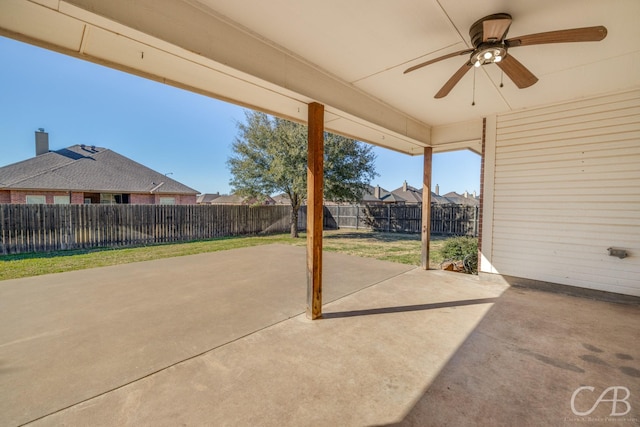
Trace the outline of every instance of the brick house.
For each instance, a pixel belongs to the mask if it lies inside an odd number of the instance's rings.
[[[216,205],[275,205],[276,203],[272,198],[268,196],[263,199],[259,200],[258,198],[241,196],[236,194],[229,195],[221,195],[211,200],[209,204]]]
[[[431,203],[440,204],[455,204],[473,206],[479,205],[479,198],[475,194],[471,195],[466,190],[464,194],[459,194],[455,192],[448,193],[443,196],[439,194],[439,185],[436,184],[435,191],[431,193]],[[410,205],[422,204],[422,190],[408,185],[406,179],[402,186],[390,192],[398,198],[405,200],[405,204]]]
[[[77,145],[54,151],[49,151],[48,134],[40,129],[36,134],[36,156],[32,158],[0,168],[0,203],[23,204],[27,203],[54,204],[195,204],[198,191],[117,153],[106,148],[83,145]]]
[[[196,203],[200,205],[201,204],[211,204],[212,201],[221,196],[219,193],[214,194],[212,193],[205,193],[199,195],[196,200]]]

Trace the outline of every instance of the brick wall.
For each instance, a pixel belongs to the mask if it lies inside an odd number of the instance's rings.
[[[481,252],[483,235],[482,231],[483,229],[483,217],[484,195],[484,178],[485,156],[486,123],[486,118],[483,118],[482,140],[481,141],[482,145],[481,156],[480,183],[480,192],[478,222],[478,251]],[[482,257],[480,253],[478,255],[478,271],[482,270],[481,269],[481,261]]]
[[[45,191],[32,190],[28,191],[11,191],[11,203],[16,204],[25,204],[28,195],[40,196],[44,195],[46,200],[46,204],[54,204],[54,196],[69,196],[69,192],[63,191]]]
[[[71,195],[71,204],[83,204],[84,202],[84,193],[80,192],[73,192]]]
[[[155,204],[155,195],[151,194],[131,194],[130,197],[129,203],[132,204]]]
[[[165,194],[131,194],[130,201],[131,204],[160,204],[160,198],[173,197],[176,205],[187,205],[196,204],[196,195]]]
[[[196,195],[177,195],[176,198],[176,204],[186,205],[195,204],[196,204]]]
[[[27,195],[32,195],[45,196],[47,204],[53,204],[55,196],[70,196],[70,200],[71,204],[84,204],[84,192],[73,192],[71,193],[63,191],[38,191],[0,190],[0,203],[7,204],[25,204]],[[189,195],[169,194],[165,195],[151,194],[130,194],[130,204],[160,204],[160,197],[175,197],[175,204],[185,205],[196,204],[196,195]]]

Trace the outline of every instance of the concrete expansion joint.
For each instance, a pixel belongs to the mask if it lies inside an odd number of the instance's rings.
[[[289,320],[293,317],[297,317],[305,313],[302,311],[290,317],[288,317],[255,330],[251,332],[237,337],[220,345],[212,347],[196,354],[180,360],[144,375],[120,385],[109,389],[56,410],[31,420],[18,426],[19,427],[25,426],[74,407],[119,390],[172,368],[183,364],[219,349],[230,345],[245,338],[277,325],[285,322]]]

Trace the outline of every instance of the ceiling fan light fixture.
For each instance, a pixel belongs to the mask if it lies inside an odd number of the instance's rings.
[[[506,53],[506,47],[500,44],[493,44],[488,46],[486,45],[479,46],[471,55],[471,62],[477,67],[483,65],[492,63],[499,62],[505,57]]]

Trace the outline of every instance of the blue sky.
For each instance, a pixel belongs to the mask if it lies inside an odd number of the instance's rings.
[[[237,106],[9,39],[0,36],[0,132],[0,167],[35,156],[34,132],[40,127],[49,133],[50,149],[54,150],[77,144],[84,144],[106,147],[173,178],[203,193],[230,193],[230,176],[226,163],[237,132],[236,123],[244,119],[244,108]],[[480,156],[469,151],[434,154],[432,185],[439,184],[441,195],[450,192],[479,191]],[[381,175],[372,182],[388,190],[399,188],[405,179],[411,186],[420,187],[422,177],[422,156],[412,157],[375,146],[377,172]]]

